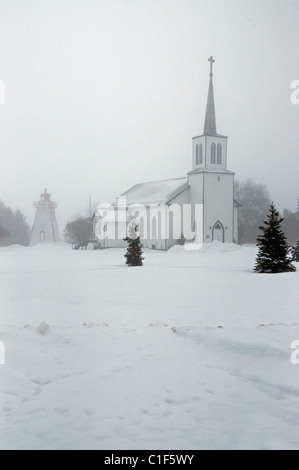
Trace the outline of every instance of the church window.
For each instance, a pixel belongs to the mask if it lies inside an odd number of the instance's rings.
[[[222,148],[221,144],[218,144],[217,147],[217,164],[222,164]]]
[[[155,216],[152,221],[152,238],[155,239],[157,238],[157,220]]]
[[[216,164],[216,145],[214,142],[211,146],[211,164]]]
[[[199,157],[199,146],[197,143],[196,148],[196,165],[199,165],[200,158]]]
[[[200,165],[203,164],[203,144],[201,143],[199,147],[199,163]]]
[[[45,231],[41,231],[40,234],[40,241],[45,241]]]

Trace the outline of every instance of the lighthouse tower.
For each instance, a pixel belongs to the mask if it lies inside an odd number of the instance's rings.
[[[60,237],[55,214],[55,210],[57,207],[57,203],[52,202],[50,195],[45,188],[45,192],[41,196],[41,200],[33,204],[36,209],[37,209],[30,242],[30,246],[35,245],[41,243],[55,243],[60,241]]]

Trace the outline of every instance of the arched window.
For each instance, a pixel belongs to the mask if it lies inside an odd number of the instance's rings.
[[[222,164],[222,148],[221,144],[218,144],[217,147],[217,164]]]
[[[216,145],[214,142],[211,146],[211,164],[216,164]]]
[[[199,147],[199,164],[203,164],[203,144],[201,143]]]
[[[152,239],[156,239],[157,237],[157,221],[156,217],[153,217],[152,222]]]
[[[40,234],[40,240],[41,242],[45,241],[45,231],[41,231]]]
[[[199,165],[199,146],[197,143],[196,148],[196,165]]]

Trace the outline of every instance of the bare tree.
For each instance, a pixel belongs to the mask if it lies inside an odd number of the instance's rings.
[[[67,242],[72,243],[79,243],[85,241],[90,240],[92,235],[92,223],[91,218],[87,218],[79,217],[66,225],[64,232],[64,236]]]

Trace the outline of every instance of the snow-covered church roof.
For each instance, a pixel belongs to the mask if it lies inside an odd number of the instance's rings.
[[[121,197],[126,197],[126,205],[136,204],[140,204],[144,205],[155,204],[168,203],[175,197],[189,188],[188,180],[187,176],[183,178],[165,180],[145,183],[136,185],[121,195]],[[117,205],[117,202],[112,205]]]

